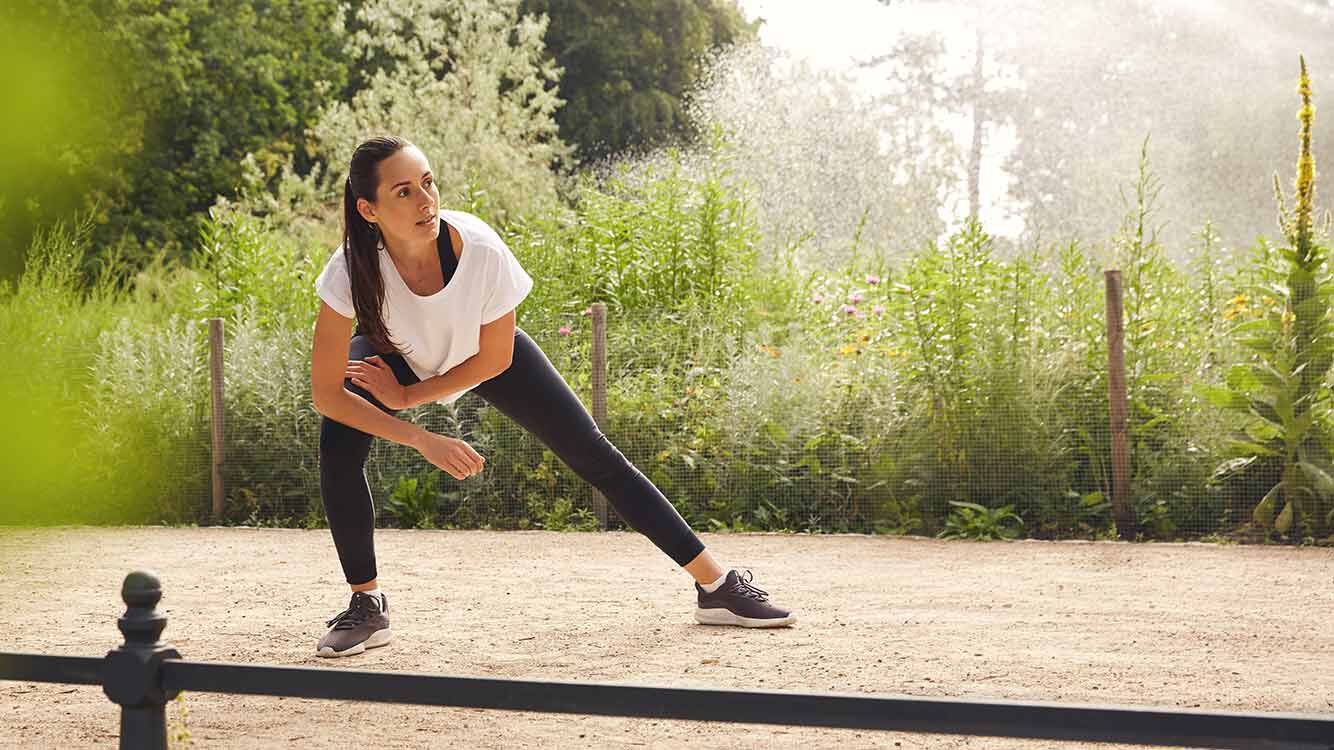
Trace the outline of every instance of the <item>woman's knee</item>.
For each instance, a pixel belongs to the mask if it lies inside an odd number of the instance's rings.
[[[576,441],[552,441],[558,444],[548,446],[578,475],[596,486],[622,476],[633,475],[637,470],[625,455],[598,429]]]

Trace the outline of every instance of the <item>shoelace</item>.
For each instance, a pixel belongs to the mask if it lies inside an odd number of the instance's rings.
[[[371,604],[372,597],[365,595],[358,596],[354,594],[348,608],[326,622],[326,626],[332,627],[336,630],[350,629],[365,622],[370,615],[369,608]]]
[[[755,599],[762,602],[767,600],[768,596],[767,592],[752,585],[750,582],[753,578],[753,574],[750,570],[746,570],[745,577],[738,575],[735,590],[740,595]]]

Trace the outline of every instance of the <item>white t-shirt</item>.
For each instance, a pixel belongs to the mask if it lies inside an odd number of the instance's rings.
[[[430,296],[419,296],[406,285],[387,251],[381,246],[378,257],[386,295],[382,313],[391,338],[410,351],[402,356],[421,381],[446,372],[479,352],[480,325],[494,321],[516,307],[531,292],[533,281],[495,230],[478,217],[462,211],[440,210],[442,220],[457,229],[463,243],[456,270],[444,288]],[[331,308],[347,318],[355,318],[348,267],[341,244],[315,281],[317,293]],[[436,401],[446,405],[460,398],[466,391],[457,392]],[[442,223],[440,232],[449,231]]]

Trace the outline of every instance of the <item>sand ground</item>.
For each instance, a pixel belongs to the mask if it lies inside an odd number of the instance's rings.
[[[323,660],[312,653],[327,620],[346,606],[348,596],[328,530],[76,527],[52,529],[0,529],[0,583],[10,596],[0,614],[7,651],[96,656],[119,644],[120,584],[130,570],[149,569],[161,576],[168,625],[162,637],[187,659],[493,677],[627,682],[666,686],[854,692],[923,696],[1334,714],[1334,549],[1220,545],[1051,542],[951,542],[922,538],[845,535],[701,534],[723,565],[754,571],[756,583],[800,617],[790,629],[754,630],[696,625],[689,577],[642,536],[629,532],[587,533],[379,530],[376,539],[380,576],[397,639],[389,646],[345,659]],[[459,747],[996,748],[1076,747],[1054,741],[610,717],[187,693],[167,709],[172,730],[186,729],[191,748]],[[0,682],[0,747],[89,748],[115,746],[120,714],[98,687]]]

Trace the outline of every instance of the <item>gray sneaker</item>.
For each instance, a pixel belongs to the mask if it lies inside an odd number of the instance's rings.
[[[321,639],[317,647],[317,655],[323,657],[341,657],[362,653],[365,649],[382,646],[390,642],[393,636],[387,616],[387,597],[382,610],[380,598],[361,592],[354,592],[348,608],[325,623],[331,628]]]
[[[795,622],[795,616],[788,610],[777,607],[768,602],[768,593],[750,584],[753,574],[748,570],[744,579],[734,570],[729,570],[723,584],[713,593],[706,592],[699,584],[695,584],[698,595],[698,607],[695,614],[696,621],[702,624],[723,625],[733,625],[745,627],[776,627],[789,625]]]

